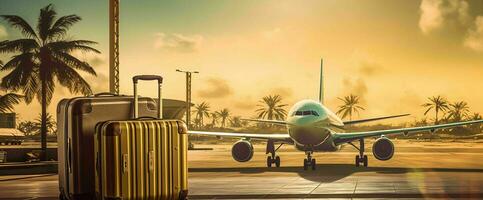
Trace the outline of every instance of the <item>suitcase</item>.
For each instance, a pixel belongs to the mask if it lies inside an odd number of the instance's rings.
[[[129,119],[134,115],[133,110],[133,103],[132,96],[120,96],[107,93],[101,93],[93,96],[81,97],[61,100],[57,107],[58,147],[58,167],[59,181],[60,199],[92,199],[95,195],[95,178],[94,173],[95,169],[94,160],[94,134],[95,126],[99,121]],[[156,102],[150,98],[141,98],[140,101],[139,109],[142,116],[157,116]]]
[[[135,120],[111,120],[99,123],[96,127],[95,137],[96,177],[96,193],[97,199],[167,199],[171,200],[187,198],[188,191],[187,174],[187,128],[184,122],[179,120],[162,120],[162,114],[161,109],[158,110],[159,118],[137,118],[137,104],[135,104]],[[161,88],[162,78],[158,76],[144,76],[134,76],[134,102],[137,102],[137,80],[158,80],[159,90],[159,99],[161,99]],[[162,108],[161,101],[159,101],[158,108]]]

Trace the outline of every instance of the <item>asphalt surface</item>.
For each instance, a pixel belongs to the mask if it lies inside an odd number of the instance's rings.
[[[189,187],[190,199],[264,199],[268,198],[287,199],[314,199],[323,198],[346,199],[365,199],[369,198],[396,199],[400,198],[441,199],[468,198],[483,199],[483,143],[473,142],[458,143],[424,142],[395,141],[396,153],[390,161],[378,161],[372,155],[369,143],[366,152],[369,157],[369,167],[355,167],[353,162],[357,151],[350,146],[345,146],[340,152],[320,153],[315,153],[318,165],[315,171],[305,171],[301,168],[305,153],[296,151],[292,146],[284,146],[278,153],[282,160],[280,168],[267,168],[265,150],[263,145],[255,145],[255,154],[251,162],[239,163],[231,159],[230,144],[202,145],[196,147],[213,147],[213,151],[205,150],[189,151]],[[16,175],[0,176],[0,199],[55,199],[58,195],[57,174],[41,174],[39,175]]]

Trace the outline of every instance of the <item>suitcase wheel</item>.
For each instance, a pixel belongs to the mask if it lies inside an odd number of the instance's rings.
[[[188,195],[188,190],[184,190],[180,191],[179,195],[179,199],[182,200],[186,200]]]

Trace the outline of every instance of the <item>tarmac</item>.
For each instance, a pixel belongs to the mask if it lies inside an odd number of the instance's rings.
[[[238,163],[231,158],[231,144],[197,144],[196,147],[212,147],[214,150],[203,150],[189,151],[189,199],[318,199],[322,198],[337,199],[404,199],[408,198],[421,199],[449,199],[460,198],[483,199],[483,143],[477,141],[452,143],[448,142],[413,142],[400,140],[395,142],[396,152],[393,158],[388,161],[378,161],[372,155],[370,148],[371,144],[366,144],[366,153],[369,157],[369,167],[355,167],[353,161],[357,152],[352,146],[344,146],[340,152],[322,152],[313,154],[318,163],[316,171],[304,171],[302,167],[304,153],[297,151],[291,146],[283,146],[278,154],[282,159],[280,168],[267,168],[265,150],[263,145],[255,145],[255,155],[251,161],[243,163]],[[0,176],[0,199],[56,199],[58,195],[57,174],[38,174],[36,175],[8,175]]]

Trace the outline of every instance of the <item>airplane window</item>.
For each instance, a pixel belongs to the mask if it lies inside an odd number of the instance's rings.
[[[312,115],[317,116],[319,116],[317,112],[316,111],[312,111]]]
[[[296,111],[295,115],[299,116],[304,114],[303,113],[302,111],[301,111]]]
[[[310,111],[303,111],[303,115],[312,115],[312,112]]]

